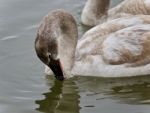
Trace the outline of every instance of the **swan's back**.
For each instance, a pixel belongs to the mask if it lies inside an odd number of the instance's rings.
[[[150,60],[150,24],[146,24],[144,25],[134,25],[136,26],[126,28],[118,31],[114,33],[109,35],[104,42],[102,46],[102,54],[103,58],[107,63],[112,64],[117,64],[130,63],[135,65],[136,67],[135,63],[137,63],[139,64],[137,65],[142,65],[143,62],[145,66],[146,61],[148,64],[147,59]],[[141,64],[138,63],[139,62],[141,62]]]
[[[104,2],[104,0],[89,0],[88,1],[85,6],[82,12],[81,19],[83,24],[90,26],[94,26],[105,22],[110,20],[118,18],[125,17],[133,15],[150,15],[150,0],[125,0],[120,3],[116,6],[115,7],[108,10],[109,2],[111,0],[105,0],[107,2]],[[104,10],[99,10],[102,9]],[[102,8],[99,8],[100,7]]]
[[[150,74],[150,20],[150,16],[143,15],[141,16],[126,17],[122,18],[113,20],[97,26],[93,28],[86,33],[85,34],[78,43],[76,55],[76,62],[72,72],[77,75],[90,76],[112,77],[119,77],[132,76],[145,75]]]
[[[125,28],[141,24],[150,24],[150,16],[148,15],[141,15],[137,16],[134,16],[124,17],[112,20],[97,26],[93,28],[86,32],[83,36],[78,42],[76,56],[79,58],[81,58],[85,56],[85,55],[102,54],[102,45],[104,41],[109,35],[114,33]]]
[[[124,0],[124,1],[120,3],[120,4],[113,8],[108,11],[108,15],[113,18],[117,18],[122,17],[128,15],[140,15],[138,14],[149,15],[150,13],[150,0]]]

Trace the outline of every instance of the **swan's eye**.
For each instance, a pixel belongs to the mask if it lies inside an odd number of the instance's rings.
[[[51,53],[48,53],[48,57],[51,58]]]
[[[54,54],[48,53],[48,57],[51,59],[56,60],[58,60],[57,55],[58,54]]]

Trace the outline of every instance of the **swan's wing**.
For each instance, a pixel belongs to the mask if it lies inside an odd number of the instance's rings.
[[[138,25],[131,27],[120,30],[109,36],[107,38],[102,45],[102,54],[103,58],[107,63],[114,64],[132,63],[137,63],[138,65],[142,65],[142,63],[148,62],[149,64],[150,56],[150,24],[146,24],[148,25]]]
[[[112,20],[97,26],[93,28],[86,32],[83,36],[78,42],[77,48],[76,51],[76,57],[80,58],[79,59],[85,56],[86,55],[90,55],[101,54],[101,50],[102,46],[101,46],[103,42],[106,38],[109,35],[117,31],[127,27],[132,26],[139,24],[145,24],[149,23],[150,25],[150,18],[149,20],[150,16],[148,15],[142,15],[144,16],[139,15],[138,16],[134,16],[124,17]]]
[[[117,17],[116,15],[120,16],[119,15],[121,16],[119,17],[125,16],[120,14],[127,14],[136,15],[140,14],[149,15],[150,13],[150,0],[124,0],[124,1],[117,5],[116,7],[112,8],[108,11],[108,15],[110,18]]]

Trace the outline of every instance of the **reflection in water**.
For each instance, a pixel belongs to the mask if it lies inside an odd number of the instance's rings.
[[[113,90],[114,91],[109,94],[114,96],[112,97],[115,98],[116,98],[121,102],[129,104],[150,104],[150,83],[145,82],[141,84],[137,84],[122,86],[117,86],[112,88]]]
[[[62,82],[57,80],[56,81],[55,79],[54,84],[52,88],[51,87],[49,92],[42,94],[46,97],[42,100],[38,100],[34,103],[39,104],[39,108],[35,109],[37,110],[45,113],[79,113],[79,97],[76,86],[75,87],[74,82],[70,81],[72,80]],[[47,82],[51,82],[51,79],[53,78],[49,78],[48,77]]]
[[[137,77],[121,78],[106,78],[86,77],[77,77],[75,81],[77,86],[78,86],[80,94],[80,106],[81,108],[80,113],[89,113],[93,112],[95,113],[99,113],[99,111],[106,113],[106,112],[117,113],[139,113],[139,111],[142,113],[149,113],[150,109],[149,107],[150,103],[150,83],[149,76],[145,76],[141,77]]]
[[[145,77],[141,77],[119,78],[107,78],[85,77],[76,77],[70,80],[65,80],[67,81],[62,82],[52,79],[51,77],[47,79],[47,82],[50,88],[49,92],[43,94],[46,98],[42,100],[37,100],[36,102],[39,106],[36,110],[46,113],[89,113],[93,112],[95,113],[99,113],[99,111],[104,112],[118,113],[122,112],[123,113],[138,113],[139,111],[145,113],[149,113],[150,109],[149,107],[150,103],[150,83],[149,76],[143,76]],[[53,80],[54,80],[54,83],[51,83]],[[133,109],[137,110],[133,112]],[[125,109],[125,112],[121,111]],[[53,84],[53,87],[50,86]]]

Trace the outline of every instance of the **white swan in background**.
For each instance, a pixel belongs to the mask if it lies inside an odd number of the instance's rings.
[[[130,15],[137,15],[141,14],[146,15],[150,15],[150,0],[125,0],[123,1],[119,4],[113,8],[109,9],[109,6],[110,0],[88,0],[82,12],[81,19],[82,23],[89,26],[94,26],[104,22],[108,20],[109,20],[117,18],[124,17]]]
[[[37,33],[37,37],[35,43],[35,48],[37,55],[47,66],[45,70],[45,74],[52,74],[49,68],[51,68],[54,73],[58,79],[68,78],[74,75],[90,76],[109,77],[117,77],[130,76],[145,75],[150,74],[150,15],[144,15],[132,16],[116,19],[97,26],[91,29],[87,32],[84,35],[79,41],[78,36],[77,26],[75,21],[73,17],[67,12],[63,10],[56,10],[51,12],[46,16],[43,19],[41,23]]]

